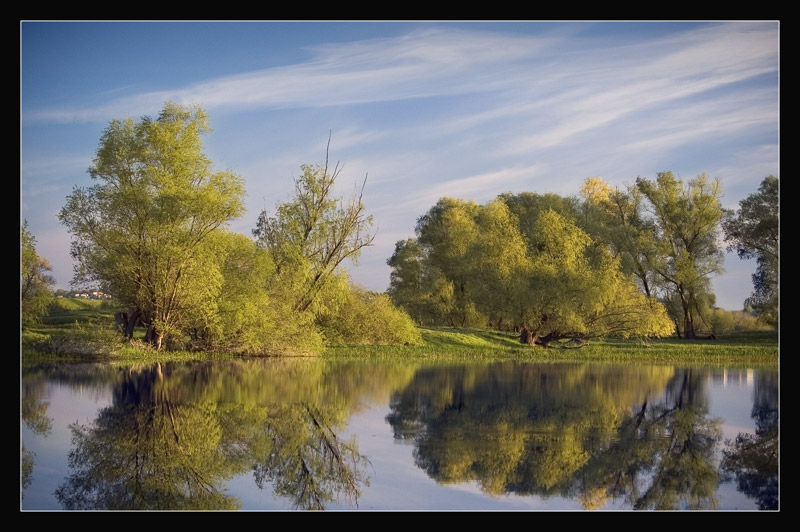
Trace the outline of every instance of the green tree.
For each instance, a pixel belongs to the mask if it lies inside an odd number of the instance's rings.
[[[29,232],[26,220],[21,227],[20,271],[21,275],[20,284],[20,308],[22,325],[39,320],[47,311],[49,305],[53,298],[52,287],[55,283],[54,278],[45,272],[52,271],[49,262],[44,258],[38,255],[35,248],[35,237]]]
[[[573,336],[663,336],[669,332],[669,321],[662,305],[638,291],[631,278],[621,271],[619,261],[602,248],[593,249],[591,238],[571,221],[551,210],[539,214],[533,234],[528,236],[531,247],[536,250],[531,256],[529,266],[525,274],[527,283],[517,302],[521,320],[520,326],[529,332],[529,343],[537,342],[537,337],[545,336],[544,345],[550,340]]]
[[[214,285],[215,296],[198,310],[187,323],[186,329],[191,340],[191,347],[197,349],[223,351],[252,355],[316,352],[323,347],[319,335],[305,333],[310,320],[303,321],[303,315],[294,314],[283,299],[266,290],[275,273],[275,266],[268,252],[258,247],[253,240],[243,235],[222,231],[218,231],[207,240],[207,258],[210,264],[207,282]]]
[[[391,267],[390,284],[387,293],[396,304],[406,309],[416,321],[423,323],[425,318],[423,305],[419,298],[422,293],[423,271],[423,256],[421,248],[415,238],[396,241],[394,254],[387,261],[387,265]]]
[[[156,120],[150,118],[113,120],[101,137],[99,149],[89,172],[96,184],[87,188],[75,188],[58,216],[73,235],[72,254],[77,261],[75,281],[94,281],[131,309],[129,335],[138,321],[147,327],[146,340],[159,349],[166,334],[178,333],[207,305],[212,304],[220,283],[208,256],[207,241],[211,235],[243,212],[243,179],[228,171],[214,171],[212,163],[203,153],[202,136],[209,131],[207,116],[200,107],[186,107],[167,102]]]
[[[695,338],[697,328],[704,319],[703,312],[707,305],[707,295],[711,294],[710,276],[722,272],[723,255],[717,244],[720,223],[724,213],[719,200],[723,192],[719,180],[710,180],[704,173],[684,185],[682,180],[676,179],[671,171],[659,172],[655,181],[637,177],[636,186],[648,201],[654,221],[651,235],[658,251],[650,257],[649,264],[662,280],[666,290],[665,299],[672,300],[678,304],[679,312],[673,314],[677,330],[687,339]]]
[[[757,258],[757,271],[753,274],[754,292],[744,304],[753,307],[767,323],[777,324],[779,308],[779,179],[771,174],[763,180],[757,192],[740,201],[738,211],[729,210],[725,214],[723,225],[729,250],[736,250],[741,259]]]
[[[421,298],[427,308],[427,312],[435,323],[464,327],[484,326],[488,318],[476,308],[475,299],[476,280],[473,275],[473,266],[468,255],[481,237],[476,219],[481,206],[474,202],[450,198],[442,198],[424,215],[418,219],[416,229],[417,241],[425,256],[426,266],[423,281],[423,292]]]
[[[395,254],[388,262],[394,267],[392,295],[402,295],[402,303],[418,301],[412,308],[433,322],[456,326],[481,326],[488,322],[499,328],[523,328],[525,341],[547,345],[549,341],[569,336],[640,335],[665,335],[671,328],[662,305],[638,292],[631,278],[620,271],[619,260],[610,256],[604,247],[595,245],[591,238],[577,226],[567,207],[571,202],[545,201],[534,195],[525,196],[520,203],[515,196],[506,195],[484,205],[447,198],[441,199],[417,224],[417,240],[398,243]],[[545,207],[548,202],[559,205],[564,214]]]
[[[323,310],[327,299],[335,296],[329,292],[337,287],[337,277],[341,288],[340,266],[346,259],[357,260],[362,249],[372,244],[375,235],[371,233],[372,217],[367,215],[362,200],[365,179],[360,192],[348,199],[333,197],[334,184],[341,171],[338,163],[330,172],[326,156],[326,165],[301,165],[302,173],[295,181],[295,195],[291,201],[278,205],[274,216],[270,216],[266,210],[262,211],[253,233],[259,246],[268,250],[276,266],[276,283],[291,285],[292,310],[296,312],[310,311],[316,315]]]
[[[608,245],[614,256],[619,257],[623,272],[634,275],[640,287],[647,297],[655,297],[661,280],[650,264],[658,261],[659,249],[652,237],[655,228],[652,220],[646,218],[644,196],[636,186],[629,186],[624,189],[612,188],[599,177],[586,179],[581,188],[581,194],[584,198],[583,211],[584,227],[597,243]]]

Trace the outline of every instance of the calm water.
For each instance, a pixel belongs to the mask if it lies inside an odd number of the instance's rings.
[[[23,370],[21,386],[21,509],[51,509],[440,510],[489,510],[778,509],[778,371],[625,366],[575,363],[553,364],[502,363],[448,364],[337,362],[301,359],[118,365],[109,364],[45,366]]]

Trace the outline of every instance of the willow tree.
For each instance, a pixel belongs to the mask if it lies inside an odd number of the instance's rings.
[[[619,259],[613,257],[604,249],[592,249],[592,239],[573,222],[553,211],[545,211],[537,219],[533,234],[529,236],[533,250],[526,266],[520,273],[527,284],[516,301],[522,327],[529,332],[528,343],[541,342],[546,347],[550,341],[566,337],[631,336],[663,336],[669,333],[671,326],[664,307],[653,299],[647,297],[638,290],[631,277],[621,271]]]
[[[641,289],[647,297],[656,297],[661,280],[651,264],[659,259],[659,248],[652,236],[656,224],[647,216],[645,199],[638,187],[613,188],[599,177],[586,178],[581,188],[581,195],[586,199],[582,207],[586,230],[596,242],[607,246],[615,257],[619,257],[623,271],[634,276]]]
[[[103,133],[97,153],[89,172],[95,184],[89,187],[75,187],[58,216],[73,235],[72,253],[77,262],[75,281],[94,282],[130,308],[128,334],[132,334],[133,325],[140,323],[147,327],[146,341],[160,349],[165,334],[176,332],[216,295],[209,280],[209,271],[213,270],[206,247],[209,236],[242,213],[244,189],[242,177],[226,171],[215,171],[212,163],[203,152],[202,136],[210,130],[205,112],[199,106],[185,107],[168,101],[157,118],[113,120]]]
[[[682,180],[676,179],[671,171],[659,172],[655,181],[638,178],[635,185],[648,201],[654,222],[651,234],[658,251],[649,263],[663,281],[668,290],[668,297],[677,303],[678,312],[673,315],[678,329],[686,339],[696,338],[696,330],[713,295],[711,291],[711,276],[722,272],[723,255],[718,245],[720,223],[724,214],[720,201],[722,190],[719,180],[710,180],[706,174],[702,174],[684,184]]]
[[[474,269],[474,248],[481,238],[480,229],[476,219],[481,207],[474,202],[444,197],[440,199],[429,211],[418,219],[416,227],[417,241],[425,256],[426,268],[424,274],[422,300],[434,322],[454,326],[467,327],[484,326],[488,318],[476,308],[476,296],[477,280]]]
[[[317,314],[325,307],[327,293],[341,287],[342,297],[346,292],[346,280],[341,275],[344,260],[357,261],[363,248],[372,244],[375,235],[371,232],[372,217],[367,214],[362,199],[365,179],[359,192],[348,199],[334,196],[334,185],[341,172],[339,164],[330,170],[327,158],[324,165],[301,165],[302,174],[295,179],[295,194],[291,201],[279,204],[272,216],[265,210],[261,212],[253,233],[259,246],[268,251],[276,267],[276,274],[271,290],[282,291],[284,297],[291,299],[292,311],[297,313],[310,312]]]
[[[639,292],[630,275],[621,271],[619,259],[612,257],[602,246],[596,247],[590,236],[576,225],[571,217],[546,208],[529,210],[536,218],[523,220],[509,207],[504,196],[484,205],[445,198],[439,201],[419,222],[417,228],[419,248],[410,264],[397,254],[390,261],[398,275],[393,276],[395,294],[402,292],[407,302],[414,287],[401,285],[418,278],[418,300],[430,303],[436,323],[465,326],[469,317],[481,317],[498,328],[523,330],[522,341],[547,345],[554,340],[569,337],[593,337],[611,335],[661,336],[669,333],[671,326],[663,305]],[[417,262],[422,270],[418,276],[408,275],[397,269],[402,265],[406,271]],[[477,318],[468,325],[476,326]],[[404,252],[406,245],[396,248]]]

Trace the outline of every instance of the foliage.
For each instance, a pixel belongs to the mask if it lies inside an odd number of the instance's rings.
[[[268,292],[267,287],[275,275],[275,267],[269,252],[260,248],[246,236],[225,231],[218,231],[207,239],[207,257],[217,278],[209,278],[209,284],[214,283],[213,296],[204,307],[199,308],[187,324],[188,348],[250,355],[297,354],[318,353],[322,347],[320,336],[307,328],[311,318],[307,313],[293,313],[283,299],[274,292]]]
[[[342,263],[347,259],[355,261],[364,247],[371,245],[375,235],[369,233],[373,218],[366,214],[362,199],[363,191],[347,200],[332,197],[335,182],[341,171],[338,165],[329,173],[327,158],[325,165],[301,165],[302,173],[295,181],[295,194],[292,201],[278,205],[274,216],[269,216],[266,210],[262,211],[253,233],[259,245],[270,253],[276,268],[275,284],[292,284],[291,296],[292,311],[301,312],[310,311],[316,315],[324,311],[327,296],[326,291],[336,276]]]
[[[662,336],[669,333],[671,326],[662,305],[638,292],[633,281],[620,270],[619,259],[610,256],[605,248],[597,246],[568,214],[573,203],[549,198],[545,201],[535,195],[514,196],[505,195],[484,205],[446,198],[441,199],[417,224],[417,239],[398,242],[394,255],[388,262],[394,268],[391,294],[397,303],[404,305],[419,322],[457,326],[482,326],[489,322],[498,328],[525,328],[535,338],[547,335],[552,337],[622,335]],[[546,207],[547,201],[560,206],[561,213]],[[524,216],[536,218],[521,220],[512,207]]]
[[[394,307],[388,297],[370,293],[350,285],[348,277],[342,268],[345,260],[356,261],[364,247],[371,245],[375,235],[371,233],[372,217],[367,215],[362,199],[366,177],[359,192],[348,199],[334,197],[333,190],[341,171],[338,163],[330,172],[327,157],[324,165],[301,165],[302,174],[295,180],[295,195],[289,202],[278,204],[274,216],[262,210],[253,233],[259,248],[265,250],[273,264],[275,273],[265,282],[270,299],[284,306],[277,311],[281,328],[274,333],[283,334],[290,328],[295,338],[305,333],[305,340],[320,349],[322,337],[332,342],[357,344],[420,343],[419,334],[406,314]]]
[[[394,306],[388,295],[371,292],[356,286],[352,286],[346,299],[336,311],[323,317],[320,321],[323,332],[328,342],[343,344],[395,345],[420,345],[422,341],[420,333],[408,315],[402,310]]]
[[[585,200],[582,206],[582,218],[585,229],[597,243],[606,245],[614,256],[619,258],[623,272],[633,275],[647,297],[656,297],[659,285],[659,277],[650,264],[658,260],[659,251],[658,246],[652,236],[656,229],[653,221],[646,216],[644,197],[640,190],[634,186],[613,189],[599,177],[586,179],[581,189],[581,194]]]
[[[722,272],[723,255],[717,243],[720,222],[724,213],[719,199],[723,193],[719,180],[710,180],[704,173],[684,185],[682,180],[676,179],[671,171],[658,173],[656,180],[650,181],[640,177],[636,182],[636,187],[647,200],[654,220],[650,234],[656,246],[652,254],[648,256],[648,267],[657,273],[662,282],[663,298],[679,303],[678,312],[671,312],[678,331],[686,338],[694,338],[699,325],[704,319],[704,310],[709,309],[708,298],[711,294],[710,275]]]
[[[20,316],[23,326],[40,320],[47,312],[48,307],[53,298],[52,287],[55,283],[55,279],[46,272],[52,271],[48,261],[37,254],[35,247],[36,242],[35,238],[28,229],[26,221],[21,227],[20,252]]]
[[[394,254],[387,261],[387,265],[391,267],[390,284],[387,293],[396,304],[406,309],[410,315],[420,319],[424,314],[424,302],[420,301],[419,296],[422,292],[423,272],[423,252],[418,242],[413,237],[406,240],[401,240],[396,242]]]
[[[205,112],[198,107],[187,108],[168,102],[156,121],[146,116],[140,120],[113,120],[103,134],[90,174],[96,185],[74,189],[58,216],[73,235],[73,255],[77,261],[76,281],[96,281],[104,291],[112,294],[148,327],[146,341],[159,348],[165,335],[176,334],[213,299],[219,276],[208,258],[207,240],[209,236],[242,213],[243,180],[231,172],[213,171],[211,161],[204,155],[201,138],[209,129]]]
[[[779,179],[771,174],[763,180],[757,192],[740,201],[738,211],[726,211],[723,226],[729,250],[736,250],[741,259],[757,258],[757,271],[753,275],[754,293],[745,301],[745,305],[753,307],[767,323],[777,325],[779,308],[778,298],[779,294]]]

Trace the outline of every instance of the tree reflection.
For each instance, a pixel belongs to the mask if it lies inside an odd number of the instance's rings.
[[[256,484],[262,490],[268,482],[272,483],[275,493],[292,499],[295,508],[310,510],[323,510],[326,503],[345,500],[356,507],[362,484],[368,485],[368,480],[364,475],[364,470],[368,462],[367,458],[360,454],[354,440],[344,441],[337,436],[328,417],[331,413],[307,406],[295,406],[270,413],[264,426],[266,435],[273,445],[270,453],[263,462],[258,463],[253,467]]]
[[[714,454],[721,437],[720,420],[708,418],[708,403],[705,387],[706,378],[695,370],[683,370],[669,384],[663,401],[652,404],[643,403],[634,416],[620,427],[618,441],[596,457],[597,464],[587,465],[587,477],[592,479],[585,487],[595,490],[605,488],[609,496],[626,498],[634,509],[668,510],[685,507],[691,509],[715,509],[717,502],[715,496],[720,477],[717,471]]]
[[[231,509],[237,507],[237,500],[222,493],[220,483],[231,475],[219,450],[221,431],[215,417],[213,404],[181,404],[174,402],[164,381],[161,365],[157,364],[151,368],[134,372],[115,390],[112,406],[103,409],[91,426],[76,424],[71,426],[74,448],[69,455],[69,465],[74,471],[56,492],[57,499],[66,509]]]
[[[21,382],[21,396],[20,400],[21,420],[33,434],[45,437],[51,433],[52,427],[52,419],[46,415],[50,403],[46,400],[45,385],[42,381],[29,381]],[[20,472],[21,495],[24,499],[24,493],[33,480],[33,473],[35,453],[27,449],[21,440]]]
[[[735,476],[739,490],[755,500],[760,510],[777,510],[779,506],[778,490],[779,452],[779,407],[777,373],[764,373],[757,374],[755,382],[752,416],[756,423],[755,434],[740,433],[733,443],[727,441],[727,448],[723,452],[722,469]]]
[[[577,365],[520,365],[508,363],[477,368],[470,366],[421,371],[407,389],[393,398],[388,419],[397,437],[414,440],[416,464],[440,483],[476,481],[486,493],[574,497],[586,508],[600,508],[611,498],[623,497],[633,509],[714,508],[718,477],[713,454],[720,437],[720,421],[709,418],[703,377],[693,370],[677,372],[671,368],[662,369]],[[640,405],[632,411],[630,404]]]
[[[348,408],[335,401],[324,403],[314,395],[319,389],[302,380],[294,388],[280,367],[260,368],[261,375],[254,375],[237,364],[218,365],[194,364],[128,368],[126,377],[114,384],[112,405],[102,410],[91,425],[72,424],[73,448],[69,455],[70,475],[55,493],[58,500],[66,509],[236,509],[241,501],[225,493],[224,481],[253,470],[257,486],[263,490],[270,482],[276,494],[290,498],[297,509],[322,509],[330,501],[345,501],[356,505],[362,484],[368,483],[364,473],[367,460],[359,454],[355,441],[340,439],[335,429],[347,418]],[[302,367],[299,371],[322,377],[317,368]],[[274,387],[263,385],[270,380],[279,384]],[[298,365],[290,365],[290,372],[298,371]],[[233,391],[236,401],[227,400]]]

